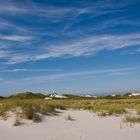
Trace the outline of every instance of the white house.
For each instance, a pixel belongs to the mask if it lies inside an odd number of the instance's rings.
[[[135,96],[140,96],[140,93],[136,92],[132,93],[128,96],[130,97]]]
[[[93,98],[97,98],[97,96],[93,96]]]
[[[85,97],[92,98],[97,98],[97,96],[87,95],[83,96]]]
[[[89,95],[86,95],[83,97],[89,97],[89,98],[93,96]]]
[[[66,98],[68,97],[61,95],[56,94],[58,93],[52,93],[48,96],[51,98]]]
[[[113,94],[110,96],[114,97],[117,95]]]

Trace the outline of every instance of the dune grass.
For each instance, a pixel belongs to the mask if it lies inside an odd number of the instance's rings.
[[[22,125],[21,124],[21,119],[19,115],[16,115],[16,117],[13,125],[16,126]]]
[[[76,120],[70,115],[66,115],[68,116],[65,116],[65,120],[72,121]]]
[[[51,100],[39,99],[6,99],[0,100],[0,116],[6,119],[7,117],[7,113],[8,111],[17,112],[17,108],[20,108],[21,110],[20,114],[22,118],[28,119],[33,121],[34,122],[40,121],[41,117],[37,114],[46,115],[49,113],[55,114],[55,110],[58,109],[78,109],[89,110],[95,112],[97,112],[97,115],[102,116],[106,116],[115,115],[115,116],[127,113],[127,109],[134,110],[136,111],[139,116],[140,114],[140,98],[136,98],[132,99],[128,98],[124,99],[86,99],[79,98],[77,99],[55,99]],[[19,123],[14,123],[17,124]]]
[[[1,101],[0,111],[0,115],[5,121],[7,118],[8,112],[10,111],[16,114],[17,117],[14,123],[14,126],[17,126],[19,123],[19,116],[18,118],[19,114],[21,118],[25,118],[26,119],[34,121],[32,122],[37,122],[41,120],[40,116],[43,115],[46,115],[48,113],[54,113],[56,108],[60,108],[62,109],[61,105],[57,104],[48,104],[46,101],[38,99],[25,100],[21,99],[23,100],[17,99],[9,99]],[[19,112],[20,109],[20,114]],[[42,115],[38,115],[39,114],[40,114]]]
[[[137,117],[132,116],[134,117],[128,116],[126,116],[124,120],[125,122],[134,123],[140,123],[140,116],[135,116]]]

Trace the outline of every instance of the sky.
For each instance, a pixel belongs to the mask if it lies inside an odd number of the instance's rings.
[[[9,95],[15,93],[28,91],[45,93],[56,92],[60,93],[89,94],[97,95],[115,93],[121,93],[135,91],[140,91],[140,14],[140,0],[21,0],[0,0],[0,95]]]

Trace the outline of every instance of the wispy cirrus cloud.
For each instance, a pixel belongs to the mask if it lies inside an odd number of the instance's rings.
[[[97,16],[101,16],[103,14],[107,14],[115,12],[121,12],[125,9],[122,8],[132,3],[124,0],[124,3],[117,3],[117,4],[110,1],[104,2],[104,4],[101,4],[103,3],[98,1],[94,2],[87,2],[85,3],[80,1],[76,1],[77,4],[72,6],[57,6],[49,4],[40,5],[40,4],[30,1],[28,1],[26,5],[21,2],[13,1],[12,2],[8,0],[9,1],[4,2],[3,0],[1,3],[0,10],[0,14],[5,15],[7,18],[10,14],[10,16],[18,18],[19,17],[23,19],[25,18],[29,20],[30,22],[34,24],[38,23],[43,25],[48,23],[55,24],[64,24],[64,28],[70,24],[75,22],[79,16],[85,16],[87,13],[87,18],[92,18]],[[28,26],[22,25],[16,24],[18,23],[13,23],[13,20],[9,20],[7,21],[1,17],[0,22],[0,28],[8,29],[16,31],[21,31],[26,33],[41,34],[46,34],[41,29],[36,31],[37,25],[36,27],[32,26],[32,24]],[[53,35],[57,32],[53,33],[52,29],[49,35],[53,34]],[[61,27],[60,30],[58,34],[62,31]],[[56,29],[54,25],[54,29],[56,32]],[[47,31],[46,35],[49,32]],[[38,20],[35,19],[38,18]],[[64,33],[66,33],[65,30]]]
[[[42,75],[30,77],[22,78],[17,80],[17,79],[5,81],[2,83],[0,83],[1,87],[3,84],[3,86],[7,85],[12,86],[10,85],[15,86],[20,85],[24,83],[24,85],[28,84],[26,85],[37,83],[47,82],[50,81],[48,82],[55,80],[61,80],[65,79],[69,80],[71,79],[88,78],[88,80],[90,76],[92,78],[97,77],[95,78],[100,77],[108,76],[106,77],[114,76],[112,77],[117,76],[117,77],[119,76],[123,76],[128,75],[140,70],[140,67],[130,67],[126,68],[120,68],[108,69],[90,70],[70,72],[63,72],[62,74],[62,72],[58,70],[56,74]],[[11,72],[16,72],[16,69],[15,71],[11,70],[7,70],[8,73],[8,71]],[[39,70],[40,72],[39,68],[38,70],[34,70],[34,71],[38,71]],[[17,69],[17,72],[20,72],[20,70],[18,71]],[[28,72],[34,72],[32,71],[28,70],[30,71]],[[2,77],[1,80],[4,80]]]
[[[126,68],[110,69],[99,70],[83,71],[73,72],[65,73],[61,73],[49,75],[44,76],[43,74],[43,76],[39,76],[24,78],[21,80],[28,81],[35,81],[33,80],[37,81],[35,80],[39,81],[54,80],[69,78],[80,77],[95,76],[102,76],[100,75],[105,76],[103,75],[110,76],[116,76],[114,75],[119,76],[119,75],[122,76],[128,74],[132,72],[134,72],[140,69],[140,67],[135,67],[131,68]]]
[[[63,70],[59,69],[24,69],[19,68],[15,69],[6,69],[0,70],[0,72],[12,73],[15,72],[13,73],[22,72],[59,72]]]
[[[5,40],[12,41],[23,42],[28,41],[32,39],[33,38],[28,36],[14,35],[0,35],[0,40]]]
[[[27,54],[21,53],[16,53],[16,55],[12,55],[8,57],[7,63],[10,64],[25,62],[42,60],[45,59],[61,57],[72,57],[87,56],[94,55],[99,52],[103,50],[113,51],[124,48],[132,47],[136,45],[140,45],[140,36],[139,32],[134,34],[115,35],[107,35],[91,36],[84,38],[75,39],[70,41],[66,41],[56,44],[52,44],[49,46],[47,46],[37,47],[33,54],[29,50],[29,53],[27,48],[26,53]]]
[[[98,1],[93,2],[93,1],[84,2],[77,0],[72,5],[66,6],[67,5],[61,6],[55,5],[51,3],[47,4],[41,4],[30,0],[26,3],[15,1],[6,1],[2,1],[0,7],[0,30],[1,32],[0,39],[3,44],[0,46],[1,52],[0,58],[4,60],[2,64],[14,64],[33,61],[37,61],[52,58],[67,57],[74,57],[94,55],[102,50],[113,51],[118,49],[132,47],[140,44],[140,32],[131,32],[127,33],[119,31],[119,33],[111,32],[107,33],[103,31],[121,25],[135,25],[139,26],[139,20],[135,21],[130,19],[126,16],[114,16],[112,20],[112,18],[102,19],[96,23],[92,22],[96,18],[102,15],[108,15],[111,13],[120,13],[131,10],[126,7],[133,2],[124,0],[123,2],[114,2],[106,0],[104,2]],[[88,20],[87,24],[83,23]],[[2,18],[4,14],[6,18]],[[23,22],[18,22],[21,20]],[[20,19],[19,21],[16,19]],[[98,32],[102,32],[99,34]]]
[[[132,3],[129,1],[124,0],[123,3],[117,2],[117,4],[110,1],[105,0],[104,2],[99,1],[93,2],[88,1],[90,2],[75,1],[75,5],[69,6],[61,6],[59,7],[50,3],[50,4],[43,3],[45,4],[43,5],[32,1],[28,1],[25,6],[22,2],[15,1],[17,2],[11,1],[3,1],[0,9],[0,13],[11,14],[9,15],[15,16],[23,14],[24,15],[32,15],[49,18],[57,18],[72,17],[76,17],[81,15],[82,14],[92,13],[92,17],[94,12],[94,16],[98,16],[99,15],[104,14],[107,12],[114,12],[114,11],[122,8]],[[80,8],[79,6],[80,4]]]
[[[69,89],[74,91],[78,89],[81,94],[82,88],[91,89],[91,92],[97,89],[104,92],[107,88],[110,89],[116,88],[129,89],[139,88],[139,72],[140,68],[134,66],[139,66],[140,30],[139,4],[140,4],[139,0],[94,0],[76,0],[72,1],[64,0],[59,1],[57,0],[38,1],[28,0],[21,1],[17,0],[0,0],[0,76],[2,80],[0,84],[2,94],[5,93],[24,90],[42,90],[44,89],[49,90],[60,89],[60,92]],[[113,68],[115,69],[106,69],[107,67]],[[104,80],[108,80],[108,82],[103,83]],[[127,68],[121,68],[122,65]],[[78,57],[78,59],[70,59]],[[97,57],[90,57],[95,55]],[[83,57],[89,57],[86,59]]]
[[[0,58],[5,58],[9,56],[9,52],[8,51],[0,50]]]
[[[125,68],[121,68],[107,69],[89,70],[82,71],[66,72],[59,72],[55,74],[43,75],[27,77],[23,77],[19,79],[4,80],[3,78],[4,81],[0,83],[0,86],[4,87],[8,87],[10,88],[12,87],[32,85],[37,84],[37,85],[41,83],[45,83],[45,84],[52,81],[61,80],[67,80],[65,81],[74,80],[78,80],[82,78],[87,79],[94,79],[95,77],[95,80],[100,77],[112,77],[116,76],[118,79],[119,75],[121,77],[128,75],[132,75],[137,72],[138,73],[139,73],[140,67],[129,67]],[[53,89],[54,91],[54,87],[53,85]],[[33,87],[32,89],[34,89]],[[101,85],[100,86],[101,88]]]

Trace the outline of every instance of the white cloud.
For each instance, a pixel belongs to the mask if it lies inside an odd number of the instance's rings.
[[[93,55],[103,50],[113,51],[118,49],[130,47],[140,44],[140,33],[126,34],[106,34],[95,35],[100,30],[115,26],[119,24],[125,24],[134,23],[123,19],[124,17],[119,18],[115,19],[107,19],[100,22],[93,27],[88,24],[88,28],[83,29],[82,27],[78,29],[72,29],[71,26],[77,22],[77,18],[82,15],[85,17],[92,18],[96,16],[116,12],[120,12],[128,10],[124,7],[132,2],[124,1],[115,3],[111,1],[105,0],[103,5],[103,3],[99,1],[95,2],[87,2],[86,3],[79,1],[77,1],[75,6],[65,6],[61,7],[49,4],[45,5],[40,5],[34,2],[28,1],[28,3],[17,2],[3,1],[0,7],[0,14],[3,14],[8,17],[11,16],[15,16],[17,19],[19,15],[23,19],[28,19],[29,23],[33,24],[21,24],[9,19],[9,20],[0,19],[0,29],[3,29],[9,32],[15,32],[11,35],[0,35],[0,39],[4,46],[8,46],[7,51],[3,50],[0,54],[0,57],[5,59],[5,64],[13,64],[41,60],[50,58],[65,57],[75,57]],[[53,36],[54,41],[50,41],[47,37]],[[46,28],[48,23],[52,25],[50,29]],[[71,38],[68,40],[61,38],[64,36]],[[56,25],[59,25],[57,29],[52,23],[56,23]],[[94,34],[87,33],[90,29]],[[59,28],[60,25],[65,25],[61,28]],[[61,37],[60,42],[58,42],[60,35]],[[80,18],[85,21],[85,18]],[[94,33],[95,29],[97,32]],[[87,14],[89,16],[84,16]]]
[[[29,16],[33,16],[47,18],[56,19],[54,20],[60,19],[66,17],[68,17],[69,14],[69,17],[76,17],[74,16],[79,15],[90,11],[88,10],[83,10],[83,8],[73,7],[60,7],[48,5],[41,6],[41,7],[35,3],[30,3],[26,4],[26,6],[19,4],[15,3],[11,3],[9,2],[7,3],[3,3],[2,7],[1,5],[0,8],[0,13],[4,13],[9,15],[10,14],[12,16],[22,16],[20,15]]]
[[[116,12],[114,11],[122,8],[131,3],[132,2],[124,1],[121,3],[114,3],[110,1],[106,0],[103,2],[97,1],[93,3],[94,2],[86,2],[86,5],[84,2],[80,1],[78,2],[78,6],[75,5],[75,6],[60,7],[49,4],[41,6],[38,4],[34,2],[28,1],[29,2],[25,4],[12,1],[13,2],[8,1],[4,2],[3,1],[0,7],[0,13],[4,13],[9,15],[9,14],[13,16],[20,16],[21,14],[25,16],[26,15],[33,15],[48,18],[60,19],[66,17],[76,17],[82,14],[91,13],[92,13],[92,16],[97,16],[102,14],[106,14],[108,12]]]
[[[32,32],[31,33],[31,28],[29,28],[29,27],[17,24],[16,23],[9,20],[6,20],[0,19],[0,29],[13,31],[15,33],[26,33],[31,34]]]
[[[27,36],[13,35],[0,35],[0,39],[3,40],[15,41],[20,42],[28,41],[32,39],[32,37]]]
[[[10,52],[8,51],[0,50],[0,58],[4,58],[9,56]]]
[[[109,75],[112,76],[110,75],[114,76],[112,75],[116,76],[114,75],[119,76],[119,75],[121,76],[127,74],[132,71],[139,70],[140,68],[140,67],[135,67],[131,68],[124,68],[112,69],[100,70],[84,71],[77,72],[63,73],[56,74],[44,76],[45,75],[41,76],[31,77],[25,78],[22,80],[28,81],[32,81],[37,80],[37,81],[41,80],[39,81],[48,80],[54,80],[66,78],[78,77],[93,76]]]
[[[60,69],[3,69],[5,70],[0,70],[0,72],[54,72],[63,71]]]
[[[32,52],[29,52],[28,54],[28,50],[26,50],[26,54],[22,53],[18,53],[15,55],[10,56],[7,63],[11,64],[18,63],[26,62],[30,61],[34,61],[51,58],[64,57],[64,56],[75,57],[84,56],[93,55],[103,50],[114,51],[118,49],[130,47],[132,47],[136,45],[140,45],[140,36],[139,32],[134,34],[115,35],[107,35],[91,36],[84,38],[76,39],[69,41],[65,41],[61,43],[55,44],[53,44],[49,46],[45,46],[36,48],[36,53],[35,50],[33,55]]]
[[[122,35],[106,35],[92,36],[88,36],[90,37],[75,40],[72,42],[67,42],[69,43],[59,45],[59,47],[51,47],[50,51],[49,49],[49,54],[53,56],[66,55],[80,56],[81,55],[88,55],[93,54],[101,50],[105,49],[110,50],[114,50],[126,47],[131,47],[131,46],[140,44],[140,34],[129,34],[125,35],[126,34]]]

